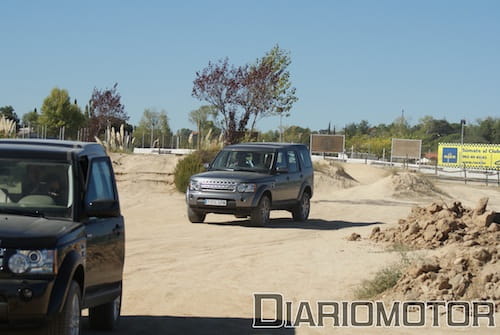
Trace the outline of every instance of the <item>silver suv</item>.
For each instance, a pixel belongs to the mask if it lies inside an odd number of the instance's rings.
[[[258,226],[262,226],[269,222],[270,210],[287,210],[291,212],[295,221],[306,221],[310,211],[310,200],[313,194],[313,168],[309,152],[306,146],[299,144],[267,143],[248,143],[227,146],[220,151],[212,163],[207,167],[209,171],[201,173],[192,176],[186,194],[188,219],[193,223],[200,223],[204,221],[207,213],[232,214],[239,218],[250,217],[251,224]]]

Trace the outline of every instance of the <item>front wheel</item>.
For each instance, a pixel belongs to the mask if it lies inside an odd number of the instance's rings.
[[[195,210],[190,207],[188,207],[187,212],[189,221],[192,223],[203,223],[206,217],[206,215],[205,213],[201,213]]]
[[[270,198],[267,196],[263,196],[259,202],[258,206],[256,208],[252,210],[250,217],[251,217],[250,221],[253,226],[264,226],[269,222],[271,203]]]
[[[63,310],[59,313],[51,320],[49,322],[47,326],[47,335],[79,335],[81,330],[80,317],[81,319],[81,293],[79,285],[74,281],[72,281],[63,307]]]
[[[309,193],[305,192],[304,192],[298,205],[292,210],[293,220],[296,221],[303,221],[307,220],[310,212],[310,197]]]
[[[121,306],[122,294],[121,290],[119,296],[112,301],[89,309],[89,319],[90,327],[95,330],[100,330],[111,331],[115,329],[118,324],[120,318]]]

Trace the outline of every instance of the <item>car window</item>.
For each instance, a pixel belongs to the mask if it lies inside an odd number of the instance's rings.
[[[94,160],[91,164],[91,174],[89,178],[86,198],[86,202],[89,203],[98,200],[115,200],[116,198],[112,182],[112,178],[111,171],[109,164],[106,160]]]
[[[290,149],[287,153],[288,159],[288,164],[289,172],[294,173],[292,172],[297,172],[299,171],[299,167],[296,154],[295,151],[291,150]]]
[[[307,149],[301,149],[299,152],[299,153],[301,160],[302,165],[306,168],[312,168],[312,163],[309,152]]]
[[[5,211],[15,211],[21,213],[35,212],[47,216],[67,218],[71,216],[73,203],[73,196],[72,169],[70,164],[66,162],[46,161],[35,159],[16,159],[0,158],[0,212]]]
[[[285,154],[285,152],[281,151],[279,153],[278,151],[277,159],[276,168],[287,168],[287,162]]]
[[[217,156],[211,166],[211,169],[216,170],[232,170],[236,171],[241,170],[245,171],[268,172],[272,166],[274,154],[272,151],[252,150],[222,150]]]

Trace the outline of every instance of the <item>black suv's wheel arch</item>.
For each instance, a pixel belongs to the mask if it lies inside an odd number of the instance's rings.
[[[58,271],[57,277],[52,290],[47,314],[51,316],[61,312],[63,308],[66,297],[70,288],[70,284],[74,280],[79,284],[82,298],[84,293],[84,270],[81,256],[76,251],[72,251],[67,254]]]

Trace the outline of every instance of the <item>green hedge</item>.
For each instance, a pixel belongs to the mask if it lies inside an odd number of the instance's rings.
[[[216,155],[218,151],[213,151],[201,150],[193,153],[187,156],[178,162],[174,171],[174,182],[176,187],[178,191],[182,192],[186,192],[189,182],[190,177],[195,174],[205,171],[203,164],[205,163],[209,163],[213,160]]]

